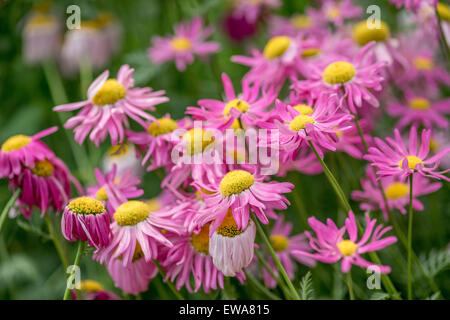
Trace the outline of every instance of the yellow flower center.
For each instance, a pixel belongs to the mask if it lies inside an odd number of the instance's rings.
[[[328,10],[327,10],[326,14],[328,19],[334,19],[338,18],[341,14],[341,13],[340,9],[335,7],[336,8],[332,8]]]
[[[185,51],[190,49],[192,45],[190,40],[188,38],[184,37],[176,37],[171,40],[171,45],[174,50],[179,51]]]
[[[430,143],[429,145],[430,151],[434,152],[440,148],[439,142],[435,139],[430,139]]]
[[[172,132],[178,128],[177,122],[172,119],[168,118],[161,118],[156,121],[150,124],[149,128],[148,129],[148,133],[156,137],[157,136],[165,134]]]
[[[292,25],[296,28],[298,29],[302,29],[307,28],[311,26],[311,18],[305,15],[297,15],[290,19]]]
[[[201,190],[197,190],[195,194],[197,198],[197,199],[202,200],[204,200],[204,198],[203,194],[209,195],[215,193],[213,192],[203,188],[201,188],[201,189],[202,192],[199,191]]]
[[[55,21],[55,20],[51,15],[43,13],[39,13],[34,15],[27,21],[26,26],[27,30],[29,27],[30,29],[47,25],[52,25]]]
[[[320,49],[318,48],[307,48],[302,51],[301,56],[304,58],[312,57],[318,55],[320,53]]]
[[[447,5],[441,2],[438,2],[437,7],[437,12],[441,20],[450,21],[450,7]]]
[[[248,111],[249,107],[249,104],[245,101],[238,99],[234,99],[230,101],[225,105],[223,112],[224,115],[228,116],[230,113],[231,108],[235,108],[240,111],[244,113]]]
[[[410,155],[406,157],[408,161],[408,163],[409,169],[414,170],[417,164],[423,164],[423,161],[419,158],[416,156]],[[402,164],[404,160],[404,158],[400,160],[398,164],[399,167],[402,168]]]
[[[323,81],[327,83],[332,85],[339,84],[343,84],[351,80],[356,74],[355,67],[351,63],[343,61],[337,61],[339,62],[334,62],[328,65],[325,69],[322,74]]]
[[[397,199],[402,198],[408,194],[409,194],[409,187],[406,183],[398,182],[394,182],[387,187],[385,191],[385,194],[388,199]]]
[[[306,123],[315,123],[315,119],[310,116],[301,114],[297,116],[289,123],[289,129],[296,132],[302,129],[305,129]]]
[[[297,104],[299,105],[295,105],[293,108],[297,111],[302,115],[308,115],[313,113],[313,108],[307,105],[303,104]]]
[[[411,109],[418,110],[425,110],[429,109],[430,105],[429,101],[427,99],[423,98],[414,98],[409,101],[409,105]]]
[[[108,199],[108,195],[107,197],[106,191],[104,187],[101,187],[96,193],[95,195],[96,199],[102,201],[107,201]]]
[[[420,70],[424,70],[427,71],[433,69],[434,65],[432,60],[426,57],[421,57],[419,56],[414,59],[413,63],[416,69]]]
[[[105,81],[105,82],[92,99],[92,101],[95,105],[100,106],[108,105],[113,104],[119,100],[125,97],[126,93],[124,86],[115,79],[109,79]]]
[[[150,214],[150,209],[148,205],[144,202],[135,200],[131,200],[120,205],[117,209],[113,216],[118,225],[123,226],[131,226],[135,225],[144,220],[148,218]]]
[[[214,137],[212,136],[212,132],[204,130],[200,128],[193,128],[188,131],[183,135],[182,139],[187,143],[187,147],[186,145],[187,150],[190,154],[194,154],[202,152],[206,149],[207,146],[214,142]]]
[[[276,58],[280,56],[287,50],[290,45],[291,41],[289,37],[285,36],[278,36],[271,38],[267,43],[264,49],[263,53],[266,58],[270,60]]]
[[[12,151],[21,149],[21,148],[26,146],[31,143],[31,138],[27,136],[23,135],[19,134],[21,135],[16,135],[9,138],[3,143],[1,147],[1,151],[6,152],[10,152]]]
[[[287,249],[289,245],[289,241],[287,237],[280,235],[271,235],[270,238],[271,243],[274,250],[278,252],[283,251]]]
[[[226,237],[234,237],[240,234],[245,231],[238,228],[236,223],[233,217],[231,208],[230,208],[224,218],[222,222],[216,231],[219,234]]]
[[[198,234],[193,233],[191,236],[191,244],[192,246],[196,251],[205,255],[209,255],[209,229],[210,223],[208,223],[203,226]]]
[[[54,170],[54,165],[53,167],[52,163],[47,160],[43,160],[41,161],[36,161],[35,164],[34,168],[32,170],[33,173],[39,176],[43,177],[47,177],[51,176]]]
[[[113,157],[121,157],[125,155],[128,151],[129,147],[128,144],[118,144],[120,145],[111,146],[108,151],[108,154]]]
[[[155,199],[151,199],[146,201],[147,206],[148,205],[150,212],[153,212],[159,210],[161,207],[161,203],[156,197]]]
[[[223,196],[230,196],[234,194],[239,194],[248,189],[253,185],[255,181],[254,176],[250,173],[246,171],[242,170],[234,170],[227,173],[222,179],[219,187],[220,191]]]
[[[91,292],[95,292],[104,291],[104,287],[99,283],[95,281],[91,280],[85,280],[80,282],[80,290],[82,291]]]
[[[97,200],[90,197],[79,197],[69,202],[68,206],[69,210],[75,213],[80,214],[86,215],[89,214],[100,214],[105,212],[105,208],[101,202]]]
[[[363,46],[368,43],[372,41],[382,42],[388,39],[390,34],[389,26],[384,22],[380,20],[380,28],[369,28],[365,19],[355,25],[353,29],[353,33],[352,35],[353,39],[358,45]]]
[[[354,254],[357,248],[357,244],[352,241],[348,240],[341,240],[337,245],[338,248],[342,255],[346,256],[350,256]]]

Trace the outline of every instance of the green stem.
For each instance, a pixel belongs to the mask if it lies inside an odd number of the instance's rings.
[[[65,269],[66,271],[69,265],[65,252],[62,248],[61,244],[57,235],[54,229],[53,223],[48,213],[46,214],[45,215],[45,221],[47,225],[50,236],[53,242],[57,252]]]
[[[87,91],[91,82],[92,82],[92,65],[90,61],[86,56],[85,58],[83,58],[80,64],[80,94],[82,99],[86,99],[87,97]]]
[[[13,194],[3,209],[1,214],[0,217],[0,233],[2,229],[4,224],[5,224],[6,219],[11,208],[15,203],[20,195],[21,191],[21,189],[17,189]]]
[[[408,235],[408,248],[407,271],[408,277],[407,286],[408,300],[412,300],[412,238],[413,216],[413,210],[412,206],[413,194],[413,174],[409,176],[410,188],[409,210]]]
[[[277,256],[275,251],[272,246],[260,223],[254,215],[255,214],[251,213],[252,217],[253,220],[257,228],[259,234],[265,243],[274,260],[274,262],[277,267],[278,268],[282,278],[283,278],[287,285],[293,298],[296,300],[300,300],[300,298],[292,283],[287,274],[286,270],[285,270]]]
[[[74,267],[78,267],[81,259],[82,254],[84,250],[85,242],[83,241],[79,241],[78,245],[78,249],[76,255],[75,260],[73,264]],[[70,291],[71,293],[71,289],[67,285],[66,288],[63,300],[70,300],[71,296]]]
[[[246,274],[246,278],[250,280],[254,285],[257,288],[269,298],[272,300],[280,300],[280,298],[271,292],[263,285],[256,279],[250,274],[245,270],[244,271],[245,276]]]
[[[295,188],[294,192],[291,193],[295,207],[301,222],[302,223],[302,227],[306,229],[308,226],[308,216],[304,203],[302,195],[303,194],[301,186],[300,175],[299,173],[296,173],[296,179]]]
[[[348,289],[349,291],[350,300],[355,300],[355,297],[353,289],[353,284],[352,280],[351,271],[349,271],[346,276]]]
[[[170,280],[169,280],[165,282],[169,287],[178,300],[185,300],[184,298],[179,291],[178,291]],[[153,259],[153,262],[158,269],[160,274],[161,274],[163,280],[163,282],[166,276],[166,275],[163,269],[159,263],[156,259]]]

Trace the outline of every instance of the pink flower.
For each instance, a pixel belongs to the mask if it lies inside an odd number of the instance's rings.
[[[358,231],[355,217],[352,211],[349,211],[349,216],[345,220],[345,226],[339,229],[331,219],[327,219],[327,224],[324,224],[313,217],[308,218],[308,223],[316,234],[316,239],[311,233],[307,231],[305,233],[309,239],[309,243],[315,252],[311,253],[301,250],[296,250],[291,253],[311,258],[329,264],[341,261],[341,269],[343,273],[348,273],[353,264],[362,268],[366,268],[372,266],[377,266],[381,273],[390,273],[391,269],[389,266],[377,265],[364,259],[361,255],[365,253],[380,250],[396,242],[397,238],[393,236],[389,236],[382,239],[382,236],[392,228],[390,227],[383,228],[383,224],[375,227],[376,219],[371,220],[368,214],[366,214],[366,228],[364,234],[358,242]],[[346,232],[349,239],[343,239]]]
[[[346,19],[352,19],[361,17],[362,13],[361,7],[354,5],[352,1],[350,0],[334,1],[336,0],[326,0],[322,2],[321,6],[318,10],[310,8],[307,11],[309,17],[314,20],[322,23],[325,27],[329,23],[333,23],[337,27],[342,27]]]
[[[212,124],[211,126],[225,129],[229,127],[236,129],[240,128],[241,124],[246,128],[254,125],[257,120],[263,115],[266,108],[273,103],[277,93],[272,91],[260,94],[260,86],[259,82],[255,82],[251,87],[247,80],[243,78],[242,85],[242,94],[236,95],[230,78],[223,72],[222,79],[225,93],[226,101],[213,100],[207,99],[199,100],[198,105],[202,108],[192,107],[187,107],[187,113],[192,115],[197,120],[205,120]]]
[[[64,211],[61,223],[61,228],[64,238],[71,242],[79,240],[88,242],[91,247],[100,248],[107,246],[110,241],[110,217],[102,203],[99,201],[89,197],[80,197],[69,202]]]
[[[390,2],[398,8],[396,9],[403,7],[408,10],[411,10],[416,11],[423,5],[427,3],[431,5],[436,6],[437,0],[389,0],[389,2]]]
[[[351,196],[353,200],[360,202],[360,206],[361,210],[369,210],[373,211],[377,210],[381,210],[385,219],[389,219],[387,209],[385,206],[383,196],[380,191],[373,170],[367,167],[366,174],[367,179],[361,179],[361,183],[362,191],[352,191]],[[380,179],[388,204],[390,212],[394,209],[399,210],[402,214],[406,214],[409,203],[409,185],[405,178],[399,178],[392,176],[391,176]],[[418,197],[424,195],[432,193],[441,188],[442,184],[440,183],[433,183],[428,179],[420,175],[417,175],[414,180],[413,187],[413,209],[417,211],[422,211],[424,208],[423,204],[418,200]]]
[[[294,260],[309,267],[315,267],[315,260],[308,257],[292,254],[295,250],[308,251],[312,251],[306,239],[306,234],[299,234],[294,236],[290,236],[292,229],[292,223],[285,222],[282,216],[276,220],[275,225],[271,231],[270,240],[278,258],[288,274],[289,279],[293,280],[296,267]],[[276,288],[277,283],[266,269],[264,269],[262,274],[265,285],[269,288]],[[268,263],[276,275],[278,275],[278,271],[270,255],[268,258]]]
[[[340,60],[331,61],[325,68],[319,68],[311,63],[308,71],[308,79],[296,81],[292,86],[299,94],[309,93],[314,99],[324,92],[330,94],[337,93],[340,98],[340,105],[347,100],[347,107],[351,112],[356,113],[356,107],[361,107],[363,101],[366,101],[375,107],[379,107],[379,102],[370,90],[379,91],[382,89],[381,83],[384,79],[380,74],[381,70],[385,67],[386,61],[380,61],[373,63],[373,54],[369,52],[377,42],[372,41],[360,49],[353,59],[348,59],[344,57]]]
[[[83,108],[78,114],[67,121],[64,126],[67,129],[75,128],[75,139],[79,144],[83,143],[88,134],[91,141],[98,146],[100,142],[104,141],[109,133],[113,146],[124,141],[124,124],[127,128],[129,124],[127,116],[144,126],[145,124],[144,120],[155,120],[153,116],[145,112],[145,110],[155,111],[154,105],[169,101],[168,97],[163,97],[164,91],[158,91],[152,92],[152,89],[148,87],[142,88],[134,87],[134,80],[132,77],[134,70],[127,65],[123,65],[118,72],[117,79],[109,78],[109,70],[104,72],[90,85],[87,95],[89,100],[57,106],[52,110],[57,111],[71,111]]]
[[[251,23],[255,23],[261,15],[265,10],[270,10],[275,9],[281,6],[281,0],[260,0],[256,1],[250,0],[239,0],[235,2],[233,10],[233,15],[236,17],[245,17],[246,20]]]
[[[79,299],[82,300],[121,300],[119,296],[112,292],[107,290],[99,283],[95,281],[91,280],[84,280],[80,282],[79,298],[75,294],[75,290],[72,290],[72,296],[73,300]]]
[[[409,138],[409,146],[406,148],[398,129],[394,129],[395,139],[390,138],[386,138],[386,142],[378,138],[374,138],[374,142],[375,146],[368,149],[369,153],[363,158],[369,161],[371,165],[377,167],[377,174],[382,177],[398,175],[403,178],[416,172],[426,177],[437,179],[443,179],[450,182],[450,179],[442,174],[450,171],[449,169],[441,172],[436,171],[440,160],[444,155],[450,152],[450,148],[441,151],[433,156],[429,157],[429,148],[431,131],[426,129],[422,130],[420,150],[418,145],[417,128],[411,127]]]
[[[174,27],[175,35],[163,38],[156,36],[152,38],[152,45],[148,50],[149,59],[156,64],[161,64],[167,61],[174,60],[177,68],[180,71],[184,71],[187,65],[192,63],[194,59],[194,55],[198,55],[203,58],[208,55],[220,51],[220,45],[216,42],[209,42],[205,41],[213,32],[213,27],[203,27],[203,20],[200,18],[195,18],[194,20],[178,24]]]
[[[105,175],[97,168],[94,170],[98,185],[87,189],[88,194],[100,201],[106,201],[108,210],[111,214],[123,203],[130,199],[139,197],[143,195],[144,191],[136,187],[140,182],[139,178],[134,177],[130,171],[127,171],[120,175],[117,174],[117,168],[115,164],[111,170]]]
[[[55,156],[54,153],[42,142],[38,140],[57,131],[57,127],[52,127],[42,131],[32,136],[28,136],[20,134],[10,137],[1,145],[0,152],[0,179],[5,177],[10,178],[14,175],[18,175],[23,171],[23,167],[33,168],[36,161],[42,161],[46,159],[52,160]]]

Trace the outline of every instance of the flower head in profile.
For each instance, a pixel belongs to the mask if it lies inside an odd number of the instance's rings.
[[[279,217],[276,221],[274,226],[271,231],[270,240],[272,246],[275,251],[278,258],[288,274],[289,279],[293,280],[296,267],[294,260],[309,267],[315,266],[315,260],[308,257],[297,255],[292,255],[293,250],[312,251],[309,245],[305,234],[300,234],[293,236],[290,235],[292,231],[292,223],[284,221],[283,217]],[[277,282],[265,268],[262,275],[265,285],[269,288],[276,288]],[[278,271],[271,256],[268,259],[268,263],[275,275],[278,275]]]
[[[305,92],[316,98],[324,92],[329,94],[338,93],[340,100],[340,105],[347,101],[345,108],[356,114],[356,107],[361,107],[364,100],[375,107],[379,107],[379,102],[371,91],[379,91],[383,88],[381,84],[384,79],[381,75],[381,71],[386,65],[386,61],[373,62],[373,54],[370,50],[375,46],[376,42],[372,41],[361,48],[351,60],[344,57],[340,60],[331,61],[323,68],[310,64],[308,75],[306,80],[298,80],[291,87],[301,94]]]
[[[107,246],[110,240],[110,217],[104,206],[101,202],[90,197],[80,197],[70,201],[65,208],[61,222],[61,228],[64,238],[71,242],[79,240],[88,242],[91,247],[100,248]]]
[[[417,173],[426,177],[450,181],[450,179],[442,174],[450,170],[441,171],[437,171],[440,159],[450,152],[450,148],[445,149],[432,156],[429,155],[431,131],[424,129],[421,134],[420,149],[417,133],[417,128],[411,127],[408,146],[406,146],[402,138],[398,129],[394,130],[395,139],[387,137],[386,142],[378,138],[374,138],[374,146],[369,148],[368,153],[364,158],[369,161],[372,166],[376,167],[378,175],[382,177],[399,175],[397,176],[405,177]]]
[[[134,144],[127,142],[109,147],[106,153],[104,154],[102,164],[102,168],[104,172],[108,172],[112,170],[115,165],[117,168],[117,174],[120,175],[130,170],[135,177],[142,177],[144,171],[141,165],[137,149]]]
[[[105,289],[102,284],[98,282],[93,280],[88,279],[80,282],[80,288],[78,292],[80,296],[79,299],[84,300],[122,300],[116,294],[112,292]],[[77,299],[76,295],[74,298]]]
[[[358,229],[354,214],[351,210],[345,220],[345,226],[339,229],[331,219],[327,219],[327,223],[323,224],[314,217],[310,217],[307,221],[317,236],[314,237],[309,231],[305,232],[309,240],[309,244],[314,251],[313,253],[307,252],[303,250],[294,250],[293,254],[311,258],[324,263],[332,264],[341,261],[341,269],[343,273],[348,273],[353,265],[365,268],[372,266],[377,266],[381,273],[388,273],[392,270],[389,266],[377,265],[364,259],[361,255],[369,252],[378,251],[396,242],[397,238],[394,236],[383,237],[392,227],[383,228],[383,225],[376,226],[376,219],[371,220],[368,214],[366,214],[366,228],[360,240],[358,242]],[[343,237],[347,234],[347,237]]]
[[[81,145],[89,134],[89,139],[97,146],[109,135],[113,146],[123,142],[125,137],[124,128],[129,126],[129,122],[128,117],[145,127],[145,121],[154,120],[155,118],[145,111],[154,111],[157,104],[167,102],[169,99],[163,96],[165,91],[157,91],[153,92],[151,88],[147,87],[143,88],[134,87],[134,79],[132,78],[134,70],[127,65],[123,65],[119,70],[117,78],[109,78],[109,70],[105,71],[98,77],[94,81],[90,86],[87,94],[88,100],[58,106],[53,109],[56,111],[73,111],[81,108],[81,111],[75,116],[70,118],[63,126],[67,129],[75,128],[75,140]]]
[[[0,178],[10,178],[14,175],[18,175],[22,172],[24,167],[34,168],[36,161],[42,161],[48,159],[52,159],[55,157],[54,153],[50,150],[46,144],[39,140],[40,139],[57,131],[57,127],[52,127],[42,131],[32,136],[20,134],[12,136],[3,143],[0,148]]]
[[[180,71],[184,71],[187,65],[192,64],[194,60],[194,54],[203,57],[219,51],[220,45],[216,42],[205,40],[213,33],[213,27],[203,27],[203,20],[198,17],[190,21],[180,23],[174,27],[175,34],[173,36],[163,37],[156,36],[152,38],[152,45],[148,50],[149,59],[156,64],[160,64],[174,59],[176,67]]]

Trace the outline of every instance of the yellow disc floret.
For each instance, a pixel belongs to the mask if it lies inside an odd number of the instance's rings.
[[[206,149],[207,146],[214,142],[214,138],[211,132],[204,130],[200,128],[193,128],[188,131],[184,134],[182,138],[186,143],[186,149],[190,154],[194,154],[202,152]]]
[[[108,79],[97,92],[92,99],[92,101],[95,105],[100,106],[108,105],[113,104],[119,100],[125,97],[126,93],[125,87],[115,79]]]
[[[145,203],[141,201],[135,200],[131,200],[120,205],[117,209],[113,216],[118,225],[123,226],[130,226],[135,225],[144,220],[148,218],[150,214],[150,210],[149,206]]]
[[[341,240],[337,245],[338,248],[342,255],[346,256],[350,256],[354,254],[357,248],[357,244],[350,240]]]
[[[374,27],[369,27],[367,21],[363,20],[354,26],[352,35],[353,39],[358,45],[363,46],[368,43],[372,41],[382,42],[388,39],[390,33],[389,26],[384,22],[380,20],[380,28]]]
[[[289,37],[285,36],[277,36],[272,38],[267,42],[267,43],[264,49],[263,53],[266,58],[270,60],[276,58],[280,56],[289,48],[291,41]]]
[[[450,21],[450,8],[448,5],[441,2],[438,2],[437,7],[437,14],[439,15],[440,19],[446,21]]]
[[[310,27],[312,23],[311,18],[305,15],[297,15],[292,18],[291,19],[290,21],[293,26],[298,29],[303,29],[308,28]]]
[[[293,108],[301,114],[304,115],[309,115],[313,113],[313,108],[307,105],[303,104],[297,104],[299,105],[295,105]]]
[[[225,105],[223,112],[224,115],[228,116],[230,113],[231,108],[235,108],[240,111],[244,113],[248,111],[249,107],[249,105],[247,102],[240,99],[234,99],[230,101]]]
[[[69,202],[68,206],[69,210],[75,213],[80,214],[86,215],[89,214],[100,214],[105,212],[105,208],[103,204],[99,201],[93,198],[89,197],[79,197]]]
[[[289,245],[289,241],[288,238],[282,235],[271,235],[270,238],[271,243],[274,250],[278,252],[283,251],[287,249]]]
[[[428,100],[424,98],[414,98],[409,101],[409,106],[411,109],[418,110],[426,110],[430,108],[430,104]]]
[[[330,8],[330,9],[326,11],[326,14],[327,18],[331,20],[340,17],[341,13],[340,9],[336,7],[332,8]]]
[[[423,164],[423,161],[419,158],[416,156],[410,155],[406,157],[408,161],[408,163],[409,169],[414,170],[417,165],[419,164]],[[398,164],[399,167],[402,168],[402,165],[405,158],[404,158],[400,160]]]
[[[108,200],[108,196],[107,196],[105,187],[101,187],[96,193],[95,195],[96,199],[102,201],[106,201]]]
[[[303,49],[301,56],[304,58],[312,57],[318,55],[320,53],[320,49],[318,48],[306,48],[308,49]]]
[[[228,211],[224,218],[222,222],[216,231],[219,234],[226,237],[234,237],[240,234],[245,231],[238,228],[236,223],[232,214],[232,210],[228,208]]]
[[[356,69],[351,63],[343,61],[337,61],[339,62],[334,62],[328,65],[322,73],[322,77],[323,81],[327,83],[332,85],[339,84],[343,84],[350,81],[356,74]]]
[[[95,292],[104,291],[104,287],[99,283],[95,281],[91,280],[85,280],[80,282],[80,290],[87,292]]]
[[[18,150],[26,146],[32,142],[31,138],[27,136],[23,135],[16,135],[9,138],[3,143],[1,147],[1,151],[6,152],[10,152],[16,150]]]
[[[209,229],[210,223],[208,223],[203,226],[198,234],[193,233],[191,236],[191,244],[192,246],[196,251],[205,255],[209,255]]]
[[[239,194],[251,187],[255,181],[254,176],[250,173],[246,171],[242,170],[235,170],[227,173],[222,179],[219,187],[220,191],[223,196],[230,196],[234,194]]]
[[[148,129],[148,133],[156,137],[157,136],[165,134],[170,133],[177,129],[178,127],[177,123],[173,119],[167,118],[159,118],[161,119],[157,119],[157,121],[151,123],[151,124]]]
[[[385,194],[388,199],[397,199],[402,198],[409,194],[409,187],[406,183],[398,182],[394,182],[387,187],[385,191]]]
[[[188,38],[184,37],[176,37],[171,40],[171,44],[172,48],[173,49],[177,51],[185,51],[189,50],[192,46],[191,42]]]
[[[289,123],[289,129],[296,132],[302,129],[305,129],[306,123],[315,123],[315,119],[310,116],[301,114],[297,116]]]
[[[433,69],[434,65],[433,61],[430,59],[426,57],[418,56],[420,57],[416,57],[413,61],[413,63],[416,69],[421,70],[428,71],[432,69]]]
[[[33,167],[32,172],[36,175],[43,177],[47,177],[51,176],[54,170],[54,166],[53,165],[50,161],[46,160],[41,160],[43,161],[36,161],[35,164],[34,169]]]
[[[129,149],[129,145],[125,143],[126,144],[121,144],[109,147],[108,154],[113,157],[117,157],[119,158],[123,156],[127,153]]]

